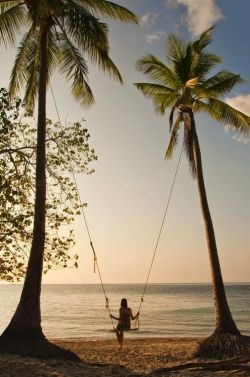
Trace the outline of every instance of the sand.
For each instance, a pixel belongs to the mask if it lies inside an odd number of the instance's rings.
[[[246,376],[250,377],[250,355],[240,362],[234,363],[236,366],[227,370],[217,362],[217,370],[210,371],[195,367],[169,371],[165,369],[171,367],[195,362],[204,363],[204,360],[193,359],[192,355],[197,345],[200,340],[195,338],[154,338],[150,339],[146,338],[125,338],[123,350],[119,350],[116,340],[106,339],[93,339],[89,340],[85,339],[54,339],[53,342],[76,353],[83,361],[78,363],[68,361],[52,360],[45,360],[9,355],[0,355],[0,377],[91,377],[98,376],[102,377],[111,376],[146,376],[154,377],[158,376],[201,377],[205,376],[210,377],[220,376],[227,377],[232,376],[241,377]]]

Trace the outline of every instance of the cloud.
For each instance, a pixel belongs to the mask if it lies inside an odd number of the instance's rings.
[[[153,42],[158,40],[164,35],[166,34],[163,32],[154,32],[156,33],[148,34],[146,35],[146,39],[148,43],[152,44]]]
[[[248,115],[250,115],[250,94],[244,94],[233,97],[226,97],[225,100],[226,103],[240,111]]]
[[[187,13],[185,17],[185,21],[188,27],[188,28],[192,35],[196,36],[200,34],[207,29],[212,26],[218,21],[224,18],[223,14],[221,10],[216,3],[216,0],[167,0],[166,3],[168,6],[172,7],[175,5],[184,5],[187,9]]]
[[[153,26],[154,25],[156,20],[158,16],[158,15],[154,13],[150,13],[150,12],[145,14],[141,17],[140,22],[141,27],[145,27],[149,28]]]
[[[250,114],[250,94],[243,94],[233,97],[226,97],[225,100],[226,103],[249,116]],[[240,134],[236,132],[233,136],[233,139],[240,143],[247,144],[250,142],[250,137]],[[230,127],[227,128],[230,129]]]
[[[245,136],[241,134],[236,134],[233,136],[233,140],[234,140],[242,144],[248,144],[250,142],[250,138]]]
[[[161,31],[155,30],[153,30],[153,27],[155,23],[158,16],[156,13],[154,13],[148,12],[142,16],[140,20],[140,24],[142,28],[148,29],[145,38],[147,42],[151,44],[156,41],[160,39],[165,33]],[[151,29],[150,31],[148,30]]]

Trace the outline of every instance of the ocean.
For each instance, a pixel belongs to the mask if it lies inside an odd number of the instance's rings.
[[[212,333],[214,326],[214,310],[212,298],[212,290],[210,284],[149,284],[147,289],[140,315],[140,330],[131,332],[125,336],[134,337],[192,337],[206,336]],[[50,338],[79,338],[83,337],[92,338],[104,337],[106,338],[113,337],[112,324],[107,310],[105,306],[105,300],[101,286],[84,284],[80,285],[42,285],[42,324],[45,335]],[[250,284],[226,284],[226,291],[231,311],[238,327],[243,334],[250,335]],[[126,297],[135,315],[139,307],[144,286],[140,284],[109,284],[104,286],[110,303],[110,309],[113,315],[118,316],[121,297]],[[8,324],[19,300],[21,285],[1,285],[0,306],[0,331],[2,332]]]

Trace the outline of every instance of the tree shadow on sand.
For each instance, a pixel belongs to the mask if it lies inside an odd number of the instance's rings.
[[[97,377],[95,376],[110,377],[120,376],[123,377],[143,377],[144,375],[133,373],[127,368],[123,366],[103,364],[98,364],[86,363],[82,361],[76,362],[54,359],[40,359],[34,358],[9,355],[0,355],[0,375],[4,377],[15,375],[21,377],[41,377],[41,375],[44,377],[58,376],[63,377]]]
[[[75,353],[71,351],[58,346],[52,343],[41,333],[35,335],[34,331],[30,332],[24,331],[13,332],[13,335],[9,330],[7,334],[3,333],[0,339],[0,354],[13,354],[22,356],[26,357],[30,357],[46,359],[58,359],[72,361],[77,362],[81,360]]]
[[[16,375],[22,377],[32,377],[39,376],[49,377],[53,375],[57,375],[63,377],[85,377],[98,376],[107,377],[113,376],[142,377],[142,375],[133,372],[125,366],[112,364],[84,362],[76,353],[52,343],[44,336],[34,336],[34,332],[28,335],[26,330],[24,333],[15,333],[12,337],[9,331],[8,336],[2,335],[0,338],[0,375],[4,377],[11,375]]]

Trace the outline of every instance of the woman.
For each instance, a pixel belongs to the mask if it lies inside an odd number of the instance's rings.
[[[124,336],[123,332],[125,331],[129,331],[131,327],[131,319],[134,320],[139,317],[139,312],[134,316],[133,316],[131,308],[128,307],[127,300],[126,298],[122,298],[121,302],[121,306],[119,312],[119,318],[116,317],[111,314],[110,315],[111,318],[117,320],[118,324],[116,328],[116,334],[119,346],[119,349],[121,349],[123,344],[123,340]]]

